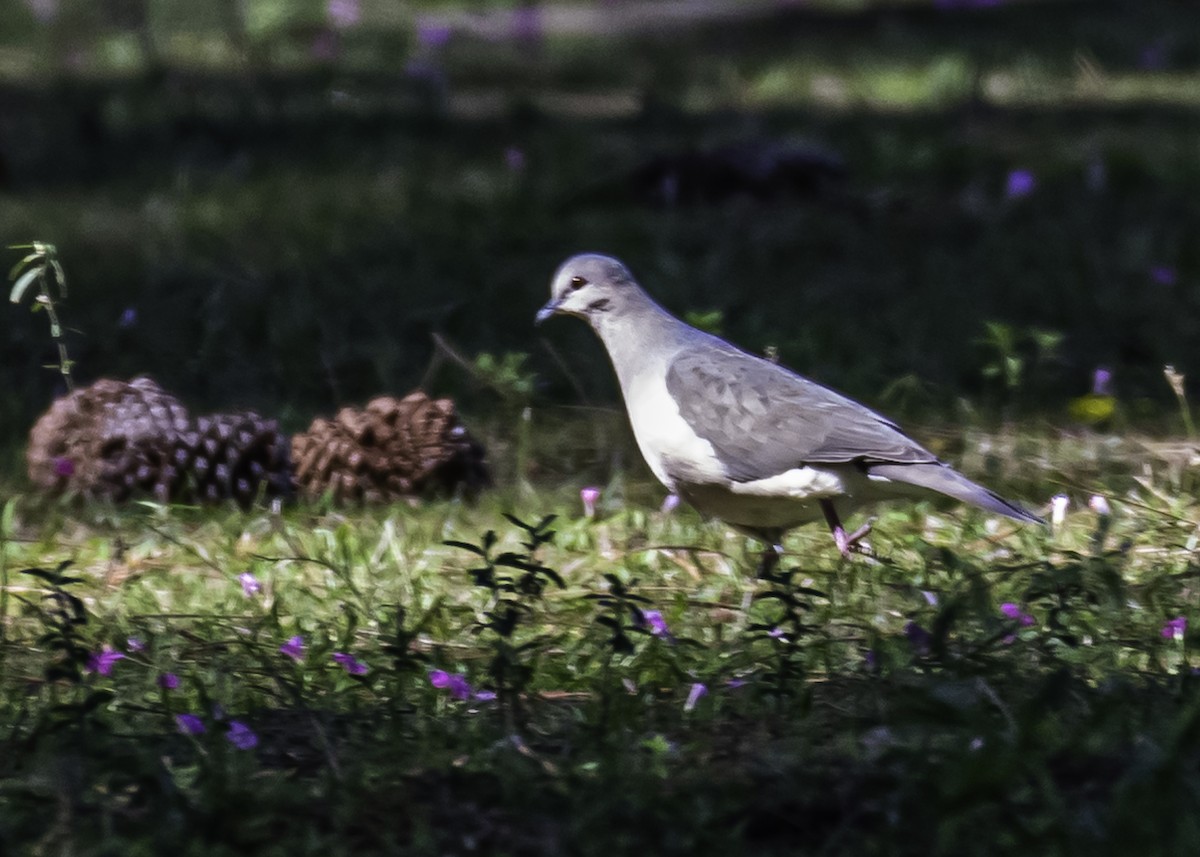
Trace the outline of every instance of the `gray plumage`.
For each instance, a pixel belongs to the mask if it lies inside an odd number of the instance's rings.
[[[674,318],[650,299],[619,260],[587,253],[567,260],[554,276],[550,300],[537,315],[539,323],[554,314],[571,314],[585,319],[599,335],[614,365],[638,445],[652,470],[665,485],[701,510],[775,545],[787,528],[825,516],[844,554],[857,538],[845,535],[836,512],[880,499],[939,493],[1021,521],[1040,522],[1037,517],[955,471],[902,432],[896,424],[851,399]]]

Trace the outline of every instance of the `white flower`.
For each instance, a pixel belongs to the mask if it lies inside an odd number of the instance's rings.
[[[1057,494],[1051,500],[1051,526],[1056,529],[1062,526],[1065,521],[1067,510],[1070,502],[1068,496],[1064,494]]]

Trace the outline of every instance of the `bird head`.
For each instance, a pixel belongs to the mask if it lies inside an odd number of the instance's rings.
[[[552,281],[550,299],[537,314],[535,323],[539,324],[555,315],[571,315],[582,318],[594,326],[600,316],[621,306],[631,292],[637,291],[637,287],[628,269],[618,259],[598,254],[582,254],[570,258],[559,267]]]

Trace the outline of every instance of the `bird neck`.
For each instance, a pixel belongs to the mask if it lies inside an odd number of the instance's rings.
[[[592,326],[606,348],[623,389],[627,389],[633,377],[650,368],[666,362],[686,341],[690,328],[653,301],[647,294],[639,290],[625,297],[620,306],[591,318]]]

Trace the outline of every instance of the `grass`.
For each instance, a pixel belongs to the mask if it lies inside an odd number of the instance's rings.
[[[1096,482],[1086,463],[1057,477],[1103,490],[1114,510],[1110,518],[1089,511],[1080,492],[1060,529],[1019,528],[964,509],[949,515],[929,507],[882,509],[872,541],[877,557],[842,561],[818,526],[794,532],[779,579],[756,580],[754,545],[687,510],[658,511],[659,491],[638,481],[607,485],[594,519],[583,516],[576,485],[494,494],[473,507],[454,501],[353,512],[294,507],[277,514],[177,508],[79,509],[16,497],[6,507],[3,550],[7,618],[0,653],[0,842],[20,853],[546,853],[749,853],[893,854],[1117,853],[1147,839],[1176,852],[1200,841],[1192,813],[1200,771],[1194,736],[1200,717],[1194,670],[1197,509],[1193,483],[1148,454],[1135,481]],[[446,540],[480,544],[484,531],[499,532],[497,551],[520,551],[521,532],[499,514],[556,515],[554,539],[535,553],[564,583],[524,597],[478,585],[476,557]],[[509,600],[521,609],[504,657],[528,672],[515,684],[497,685],[498,634],[483,628]],[[670,635],[658,635],[602,602],[625,587],[641,610],[660,610]],[[463,675],[474,691],[502,690],[498,699],[458,699],[429,680],[433,670]],[[64,628],[47,614],[56,590],[78,597],[86,621]],[[77,669],[106,646],[125,655],[106,676]],[[68,559],[76,581],[54,586],[22,570],[53,569]],[[254,732],[258,746],[239,751],[225,734],[235,720]],[[202,719],[204,734],[182,735],[174,717],[187,712]],[[332,652],[349,653],[369,669],[355,677],[332,659]],[[306,648],[298,663],[279,648],[297,634]],[[248,596],[238,578],[248,572],[262,587]],[[1181,615],[1194,625],[1176,636],[1168,623]],[[157,685],[164,672],[179,676],[177,689]],[[617,625],[632,646],[613,650]],[[1091,457],[1108,441],[1081,441]],[[696,683],[708,690],[688,709]]]

